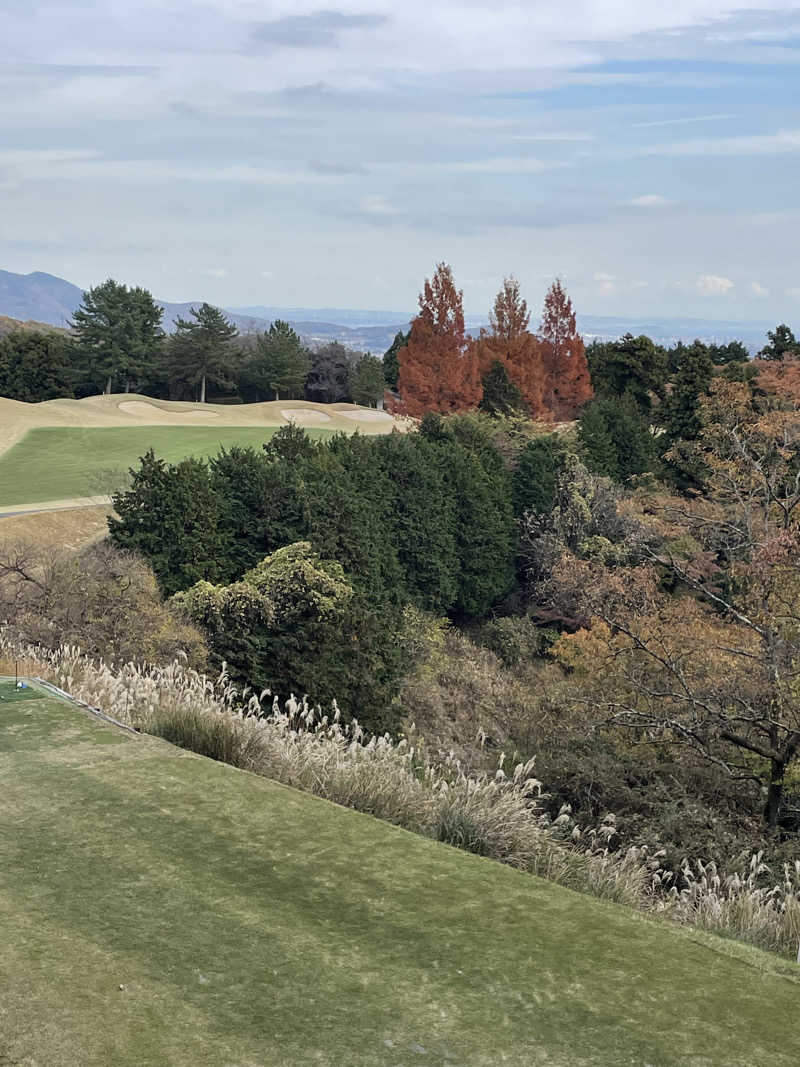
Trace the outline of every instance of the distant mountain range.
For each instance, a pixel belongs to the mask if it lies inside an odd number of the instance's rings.
[[[316,346],[336,340],[351,349],[381,353],[389,347],[398,330],[406,329],[412,315],[400,312],[331,308],[318,309],[298,307],[249,306],[223,309],[242,332],[263,331],[277,318],[288,320],[308,345]],[[721,343],[738,338],[753,351],[761,347],[773,323],[726,321],[684,318],[647,318],[633,319],[584,315],[578,317],[579,328],[586,339],[614,339],[625,333],[644,334],[665,345],[697,339]],[[66,326],[82,299],[83,290],[70,282],[44,272],[35,272],[25,275],[0,270],[0,315],[20,320],[34,320],[56,326]],[[178,316],[185,318],[203,301],[176,303],[158,300],[165,312],[164,327],[171,331]],[[486,318],[467,316],[467,328],[474,334],[486,323]]]

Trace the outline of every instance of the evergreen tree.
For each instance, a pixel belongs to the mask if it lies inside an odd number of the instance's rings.
[[[398,331],[390,347],[385,353],[383,357],[384,374],[386,385],[392,389],[396,389],[398,384],[399,365],[398,356],[399,351],[407,345],[410,334],[410,332]]]
[[[398,352],[399,368],[398,386],[404,410],[410,415],[418,417],[428,412],[453,412],[475,407],[481,398],[476,352],[465,333],[462,292],[456,289],[451,269],[446,263],[439,263],[432,280],[426,279],[419,301],[420,311],[412,323],[407,345]]]
[[[747,364],[750,360],[750,353],[746,346],[739,340],[733,340],[725,344],[713,344],[709,346],[709,352],[715,366],[726,366],[732,364],[740,363]]]
[[[663,396],[667,370],[667,353],[649,338],[643,335],[636,337],[628,333],[617,341],[609,342],[593,342],[587,350],[587,354],[592,384],[596,394],[615,397],[630,396],[639,409],[646,414],[652,407],[652,395]]]
[[[341,343],[334,341],[311,352],[311,367],[306,384],[306,398],[319,403],[333,403],[345,401],[349,398],[349,376],[352,356]]]
[[[371,407],[382,407],[385,388],[384,367],[382,360],[367,353],[354,363],[350,369],[349,384],[349,392],[354,403]]]
[[[208,466],[201,460],[190,458],[174,465],[157,458],[151,448],[142,459],[138,470],[132,470],[131,490],[115,494],[113,500],[117,518],[109,518],[109,529],[112,542],[121,548],[142,554],[150,561],[163,592],[171,594],[202,579],[217,580],[220,570],[218,561],[222,555],[220,532],[220,500],[212,485]]]
[[[220,310],[204,302],[199,308],[189,311],[193,320],[176,319],[175,330],[168,344],[168,366],[171,379],[199,387],[199,403],[205,403],[207,382],[214,383],[224,388],[233,386],[232,373],[240,355],[233,343],[239,332]]]
[[[160,355],[164,337],[161,325],[164,310],[155,303],[152,296],[147,290],[138,287],[130,289],[111,278],[84,293],[81,305],[74,312],[72,324],[78,349],[90,367],[96,380],[104,382],[104,393],[110,393],[115,380],[122,378],[125,393],[129,391],[132,381],[147,373]]]
[[[509,377],[505,367],[500,360],[495,359],[483,376],[482,381],[483,396],[479,405],[479,409],[492,416],[505,416],[527,414],[527,409],[524,399],[520,390]]]
[[[685,348],[681,362],[676,371],[671,392],[660,408],[658,414],[663,433],[659,439],[662,453],[666,453],[680,441],[694,441],[699,437],[702,426],[701,403],[708,394],[714,371],[714,366],[708,347],[696,341],[692,346]],[[701,486],[703,479],[703,472],[694,453],[689,455],[686,449],[677,449],[666,461],[666,470],[669,477],[681,489]]]
[[[787,356],[800,356],[800,343],[795,337],[792,330],[785,324],[780,324],[772,331],[768,331],[767,336],[769,340],[769,344],[763,347],[758,354],[761,359],[780,360]]]
[[[540,516],[548,515],[555,505],[558,480],[564,465],[564,447],[559,435],[549,434],[531,440],[520,453],[513,473],[512,484],[512,499],[514,514],[519,517],[529,510]],[[582,417],[582,424],[585,417],[594,405],[589,405]]]
[[[310,356],[297,334],[287,322],[276,319],[266,331],[258,336],[254,353],[248,364],[248,375],[253,383],[262,390],[271,394],[274,400],[301,397],[311,366]]]
[[[393,434],[374,439],[374,446],[379,450],[390,495],[390,521],[400,566],[405,597],[424,610],[440,615],[450,614],[458,594],[454,501],[452,495],[446,488],[445,455],[434,443],[418,435]]]
[[[72,397],[79,374],[74,342],[68,335],[54,331],[42,331],[23,329],[10,332],[0,340],[0,396],[30,403],[63,397]]]
[[[657,465],[655,448],[649,420],[639,409],[631,394],[620,396],[600,396],[584,412],[579,425],[579,438],[585,455],[587,468],[594,473],[605,475],[623,483],[630,477],[653,472]]]

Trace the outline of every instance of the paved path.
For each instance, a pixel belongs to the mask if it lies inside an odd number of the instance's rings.
[[[72,498],[14,505],[0,506],[0,519],[41,512],[67,510],[83,507],[93,507],[111,504],[111,498],[107,496],[88,497]]]

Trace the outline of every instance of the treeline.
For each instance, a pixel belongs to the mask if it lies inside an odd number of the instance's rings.
[[[234,448],[206,462],[192,458],[172,466],[149,453],[134,473],[131,489],[114,498],[118,518],[110,521],[111,538],[118,547],[136,551],[149,559],[164,592],[172,595],[196,587],[184,607],[214,635],[213,648],[238,680],[282,693],[312,693],[317,700],[338,699],[345,708],[368,707],[371,727],[382,723],[406,663],[400,636],[406,605],[468,623],[482,618],[513,588],[517,533],[513,509],[524,495],[481,426],[468,417],[447,423],[430,416],[419,434],[368,437],[340,435],[323,442],[312,441],[297,427],[282,428],[260,451]],[[302,571],[276,599],[273,587],[286,567]],[[293,545],[295,556],[275,555]]]
[[[212,389],[218,399],[248,401],[303,398],[320,402],[350,401],[372,406],[382,403],[385,386],[382,360],[370,355],[349,351],[337,341],[310,351],[287,322],[275,321],[264,333],[241,334],[219,309],[205,303],[190,312],[189,319],[177,319],[175,331],[169,337],[162,328],[163,310],[145,289],[127,287],[111,279],[86,292],[69,331],[17,329],[0,339],[0,395],[27,402],[111,392],[138,392],[167,399],[205,401]]]

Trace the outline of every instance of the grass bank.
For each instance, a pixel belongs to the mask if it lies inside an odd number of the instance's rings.
[[[99,1065],[346,1065],[457,1064],[465,1067],[546,1064],[796,1064],[800,1055],[793,1018],[799,989],[793,966],[752,949],[636,916],[626,909],[579,895],[508,867],[429,841],[356,812],[181,750],[154,738],[125,734],[68,703],[44,696],[0,704],[0,771],[5,787],[0,813],[0,914],[5,935],[0,944],[0,1062]]]
[[[136,466],[140,457],[150,448],[167,461],[176,462],[191,455],[206,456],[215,454],[221,446],[228,448],[235,445],[259,447],[276,432],[277,427],[146,426],[142,427],[80,428],[45,427],[30,429],[19,442],[0,455],[0,506],[31,503],[97,495],[107,492],[110,472],[120,472]],[[331,431],[312,428],[305,430],[312,438],[327,435]]]

